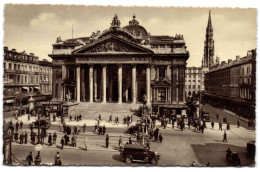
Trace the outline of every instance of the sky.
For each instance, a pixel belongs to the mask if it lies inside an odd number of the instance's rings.
[[[28,53],[33,53],[41,59],[45,59],[52,60],[48,56],[52,51],[52,45],[60,35],[63,40],[72,38],[72,24],[73,26],[73,38],[90,36],[92,32],[99,30],[102,31],[109,28],[112,19],[116,13],[121,23],[121,27],[126,26],[134,14],[141,25],[152,35],[164,35],[175,36],[175,34],[182,34],[186,43],[187,49],[190,53],[189,59],[186,66],[201,66],[201,61],[203,57],[204,45],[206,29],[208,21],[209,10],[211,10],[211,16],[214,33],[215,49],[215,55],[219,56],[221,61],[226,61],[229,59],[235,59],[236,55],[245,56],[248,50],[256,49],[256,31],[257,27],[256,22],[257,9],[227,8],[187,8],[165,7],[116,7],[61,5],[15,5],[7,4],[4,9],[4,46],[8,46],[9,49],[15,48],[19,52],[24,50]]]

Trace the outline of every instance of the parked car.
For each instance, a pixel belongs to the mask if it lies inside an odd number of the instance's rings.
[[[51,124],[50,120],[48,119],[40,119],[40,127],[42,127],[45,126],[43,127],[49,128]],[[39,120],[37,119],[33,122],[32,123],[32,124],[34,128],[38,128],[39,122]]]
[[[134,161],[139,161],[154,164],[152,165],[156,165],[158,162],[160,158],[160,157],[157,152],[152,151],[147,149],[142,145],[136,144],[126,144],[124,147],[124,148],[120,154],[120,155],[123,160],[124,161],[129,164],[133,162]]]
[[[136,133],[137,132],[142,132],[142,124],[141,123],[137,123],[134,125],[132,125],[128,128],[127,133],[131,134],[132,135]]]
[[[253,158],[255,157],[255,141],[251,141],[247,143],[247,153],[248,157]]]

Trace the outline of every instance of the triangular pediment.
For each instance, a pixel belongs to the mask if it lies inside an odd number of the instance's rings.
[[[168,81],[164,79],[158,79],[160,80],[156,80],[151,84],[154,86],[171,86],[171,83]]]
[[[109,35],[109,36],[97,40],[92,43],[93,44],[87,45],[85,46],[75,50],[72,52],[73,54],[82,53],[126,53],[138,53],[151,54],[154,52],[150,50],[137,44],[113,35]]]

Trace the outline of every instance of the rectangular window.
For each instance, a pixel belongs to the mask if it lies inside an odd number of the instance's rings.
[[[165,78],[165,67],[160,67],[159,70],[159,78]]]
[[[195,87],[197,86],[193,85],[193,89],[197,88]]]
[[[166,88],[159,88],[158,91],[158,100],[161,101],[165,101],[166,99]]]
[[[191,85],[189,85],[188,88],[191,89]]]

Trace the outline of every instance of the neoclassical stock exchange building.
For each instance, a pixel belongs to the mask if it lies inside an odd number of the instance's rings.
[[[64,101],[89,102],[103,103],[141,103],[146,99],[148,104],[155,112],[169,110],[174,113],[181,114],[186,113],[185,98],[185,74],[186,62],[189,57],[189,53],[182,35],[168,36],[158,36],[152,35],[143,27],[139,23],[134,15],[132,19],[127,26],[121,28],[120,21],[116,14],[112,20],[110,28],[102,32],[98,31],[92,33],[91,37],[85,37],[70,39],[63,41],[59,36],[53,46],[53,52],[49,55],[53,60],[53,94],[54,100]],[[157,26],[159,30],[161,26]]]

